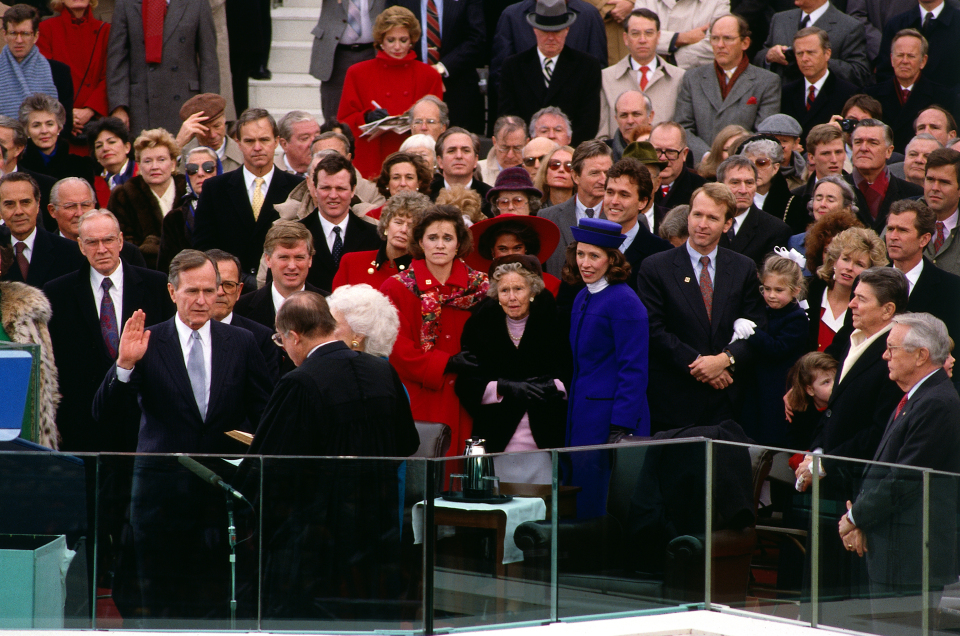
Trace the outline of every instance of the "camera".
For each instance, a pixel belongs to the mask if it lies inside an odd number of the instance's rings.
[[[786,60],[788,65],[796,65],[796,54],[793,47],[787,47],[783,49],[783,54]]]
[[[846,118],[839,121],[840,129],[845,133],[852,133],[856,126],[859,122],[859,119],[855,118]]]

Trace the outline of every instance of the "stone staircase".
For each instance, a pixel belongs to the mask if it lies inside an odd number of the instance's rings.
[[[289,111],[295,109],[306,110],[322,122],[319,91],[320,82],[309,75],[310,55],[313,38],[311,31],[317,23],[323,0],[283,0],[283,5],[272,10],[272,22],[273,36],[269,66],[272,72],[272,79],[267,81],[249,80],[249,105],[265,108],[277,119]]]

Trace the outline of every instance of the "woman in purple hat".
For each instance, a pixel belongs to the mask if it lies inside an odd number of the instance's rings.
[[[486,196],[491,205],[492,209],[496,210],[496,215],[510,215],[535,216],[541,207],[542,195],[541,191],[535,187],[527,171],[521,165],[502,170],[496,179],[494,187],[489,190]]]
[[[571,285],[586,284],[574,301],[571,317],[570,340],[573,358],[573,376],[570,384],[566,446],[590,446],[614,441],[625,435],[649,436],[650,432],[650,417],[646,394],[648,378],[648,350],[649,332],[647,311],[635,292],[623,283],[628,279],[630,266],[618,248],[625,238],[619,224],[600,219],[583,218],[572,230],[575,241],[567,247],[567,263],[563,269],[564,281]],[[570,482],[583,488],[577,499],[578,516],[583,518],[605,515],[606,489],[610,469],[608,456],[604,451],[570,452]]]

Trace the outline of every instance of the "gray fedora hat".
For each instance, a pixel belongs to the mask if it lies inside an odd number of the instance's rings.
[[[535,11],[526,15],[527,22],[536,29],[544,31],[559,31],[569,27],[576,19],[576,14],[567,8],[565,0],[537,0]]]

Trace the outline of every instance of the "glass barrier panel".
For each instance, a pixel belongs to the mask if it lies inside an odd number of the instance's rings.
[[[550,452],[533,452],[450,458],[434,461],[437,498],[418,505],[413,514],[418,543],[426,552],[433,568],[433,628],[438,631],[551,620],[552,612],[549,546],[530,549],[521,536],[527,526],[536,533],[551,535],[550,516],[555,502],[552,486],[552,461]],[[432,528],[425,521],[432,516]],[[564,505],[561,495],[560,514]]]
[[[879,634],[921,634],[923,580],[922,576],[924,479],[922,470],[907,467],[865,462],[825,456],[823,460],[823,476],[820,482],[819,515],[819,554],[817,560],[819,598],[817,604],[818,625]],[[955,520],[956,494],[944,512]],[[852,503],[852,524],[847,516],[848,502]],[[956,545],[956,531],[948,540]],[[949,565],[955,570],[957,561],[954,557]]]
[[[92,583],[94,574],[93,499],[87,497],[96,481],[96,456],[79,457],[47,452],[10,452],[5,450],[0,453],[0,629],[18,630],[72,628],[90,629],[93,625]]]
[[[561,519],[558,528],[558,616],[564,618],[626,612],[661,611],[690,603],[704,603],[704,547],[706,486],[705,445],[704,441],[627,443],[560,451],[561,488],[575,495],[575,514]]]

